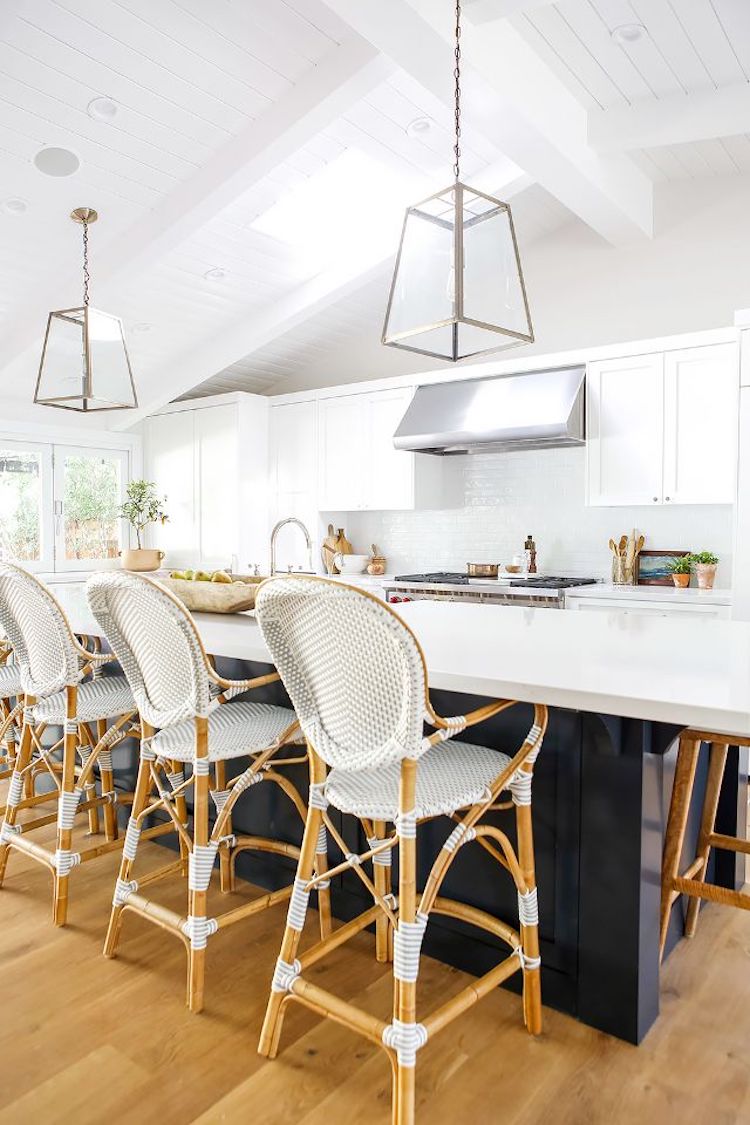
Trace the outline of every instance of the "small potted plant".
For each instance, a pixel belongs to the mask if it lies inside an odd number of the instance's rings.
[[[142,544],[142,536],[146,527],[153,523],[165,523],[168,518],[164,506],[166,499],[157,496],[155,483],[143,480],[131,480],[126,488],[127,500],[120,506],[119,517],[128,521],[135,530],[137,546],[135,549],[124,549],[121,553],[121,561],[124,569],[135,571],[154,571],[158,569],[165,553],[157,549],[145,549]]]
[[[689,586],[693,558],[689,553],[684,556],[675,558],[669,561],[667,566],[671,574],[674,585],[679,588],[685,588]]]
[[[717,556],[710,552],[705,551],[692,555],[692,560],[697,580],[698,587],[701,589],[712,589],[714,584],[716,569],[719,560]]]

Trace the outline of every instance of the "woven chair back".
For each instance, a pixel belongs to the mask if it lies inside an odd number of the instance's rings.
[[[271,579],[261,586],[256,601],[256,617],[306,737],[328,765],[350,770],[373,768],[409,757],[417,758],[422,751],[426,685],[423,658],[411,631],[381,602],[350,587],[321,578],[293,577]]]
[[[26,694],[42,698],[78,682],[80,665],[78,652],[66,617],[51,591],[34,576],[19,566],[4,561],[0,566],[0,632],[5,634],[12,645],[19,668],[21,684]]]

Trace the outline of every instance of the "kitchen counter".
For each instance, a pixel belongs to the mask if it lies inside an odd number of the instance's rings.
[[[544,1002],[604,1031],[636,1043],[646,1034],[659,1012],[659,908],[662,835],[671,789],[677,735],[687,724],[750,736],[750,623],[638,616],[625,613],[558,613],[543,609],[419,601],[399,605],[398,612],[414,631],[424,649],[435,708],[444,715],[464,714],[488,698],[512,698],[521,704],[462,734],[462,741],[513,752],[529,729],[532,702],[549,704],[549,724],[534,778],[534,826],[539,894],[543,990]],[[255,619],[249,615],[224,616],[199,614],[195,617],[202,639],[224,675],[239,678],[266,672],[271,660]],[[466,848],[446,882],[444,894],[514,920],[518,906],[512,886],[481,849]],[[448,918],[435,918],[425,934],[424,952],[460,968],[481,974],[498,962],[499,943]],[[258,785],[245,795],[233,818],[236,832],[272,833],[298,843],[299,819],[275,788]],[[747,753],[731,748],[717,823],[718,831],[735,835],[747,808]],[[293,872],[286,857],[243,855],[238,862],[238,874],[269,889],[288,883]],[[366,891],[351,871],[331,879],[335,916],[345,920],[361,910]],[[55,590],[77,632],[97,633],[82,585],[61,585]],[[420,829],[420,872],[442,846],[451,824],[440,817]],[[744,880],[744,857],[718,852],[710,878],[719,885],[735,887]],[[705,754],[702,758],[685,849],[694,846],[705,779]],[[333,814],[350,849],[362,847],[361,828],[353,818]],[[253,693],[259,701],[288,704],[282,685],[274,683]],[[133,761],[118,765],[117,784],[131,789]],[[679,940],[681,929],[676,902],[667,950]],[[305,793],[306,770],[295,766],[294,783]],[[506,831],[511,812],[489,814]]]
[[[565,591],[566,601],[579,598],[590,599],[603,599],[632,600],[677,603],[697,605],[732,605],[732,591],[728,589],[720,589],[702,590],[695,587],[683,589],[672,586],[637,586],[615,585],[608,583],[597,583],[592,585],[571,588]]]

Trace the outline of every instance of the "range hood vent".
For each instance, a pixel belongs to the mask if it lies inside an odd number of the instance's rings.
[[[394,446],[401,450],[441,455],[576,446],[585,444],[584,400],[585,366],[578,366],[504,376],[494,376],[421,386],[417,390],[394,436]]]

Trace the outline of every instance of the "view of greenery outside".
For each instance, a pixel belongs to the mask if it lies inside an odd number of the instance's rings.
[[[70,456],[65,459],[64,517],[65,521],[65,558],[70,559],[97,558],[115,558],[120,550],[119,525],[120,486],[118,462],[96,456]]]
[[[34,561],[40,557],[40,461],[38,453],[25,453],[0,449],[0,546],[12,556],[20,561]]]

